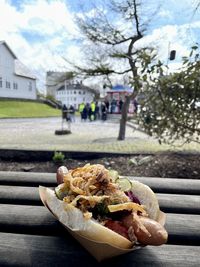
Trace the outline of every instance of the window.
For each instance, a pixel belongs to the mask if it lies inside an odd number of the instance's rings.
[[[76,94],[76,91],[74,91],[74,94]]]
[[[81,94],[81,91],[79,91],[79,94]]]
[[[6,81],[6,88],[10,88],[10,82]]]
[[[76,97],[74,97],[74,101],[76,101]]]
[[[13,89],[18,89],[18,85],[15,81],[13,84]]]
[[[30,82],[29,81],[28,86],[29,91],[32,91],[32,82]]]
[[[83,90],[83,94],[86,94],[85,90],[84,92]]]
[[[2,77],[0,77],[0,86],[2,89],[3,86]]]

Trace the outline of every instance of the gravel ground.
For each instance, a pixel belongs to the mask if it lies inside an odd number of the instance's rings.
[[[55,135],[55,130],[61,129],[62,125],[61,118],[37,118],[35,119],[0,119],[0,148],[9,149],[22,149],[45,150],[57,151],[61,150],[68,151],[81,151],[124,152],[130,153],[141,152],[153,152],[170,150],[174,151],[174,148],[166,145],[159,145],[157,141],[141,132],[135,131],[129,126],[126,127],[126,141],[117,141],[117,139],[119,128],[119,119],[110,119],[105,122],[100,121],[90,122],[81,122],[80,118],[76,118],[76,121],[71,124],[71,130],[72,134],[66,135]],[[183,150],[187,149],[199,152],[200,146],[193,145],[187,145],[183,147],[177,147],[176,150]],[[64,130],[68,125],[64,122]]]
[[[198,154],[186,154],[189,152],[200,152],[200,145],[193,144],[182,147],[170,147],[166,145],[158,145],[157,141],[140,132],[136,131],[127,126],[126,131],[126,141],[117,141],[119,126],[119,118],[115,119],[110,119],[105,122],[100,121],[90,122],[81,122],[79,117],[71,125],[71,134],[67,135],[55,135],[55,130],[62,129],[62,122],[60,118],[37,118],[35,119],[0,119],[0,149],[29,149],[33,150],[68,151],[85,151],[106,152],[116,152],[121,153],[125,152],[131,154],[129,156],[117,157],[109,157],[96,160],[76,160],[66,159],[63,164],[71,168],[83,165],[88,162],[93,163],[99,163],[104,165],[108,168],[115,169],[122,175],[143,176],[175,177],[190,178],[198,179],[200,175],[200,162]],[[8,162],[0,160],[0,170],[13,171],[55,172],[57,168],[53,161],[43,162]],[[176,151],[186,152],[181,155],[171,153],[168,155],[157,152]],[[156,155],[146,159],[142,152],[156,152]],[[131,156],[133,153],[138,153],[137,157]],[[67,128],[66,122],[63,129]],[[140,160],[142,160],[142,164],[139,164]]]

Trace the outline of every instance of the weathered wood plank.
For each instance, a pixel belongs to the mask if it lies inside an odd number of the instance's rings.
[[[200,196],[194,195],[188,195],[168,194],[157,194],[158,199],[160,206],[161,209],[166,212],[183,213],[200,214]],[[5,186],[0,186],[0,203],[5,204],[11,204],[34,205],[42,205],[41,201],[40,201],[38,189],[37,187]]]
[[[200,195],[200,180],[189,179],[169,178],[148,177],[147,177],[134,177],[134,179],[139,181],[147,185],[152,188],[153,191],[157,193],[168,193],[183,194],[196,195]]]
[[[27,205],[42,205],[42,203],[39,196],[39,192],[37,187],[27,187],[5,186],[0,186],[0,203],[20,204]]]
[[[47,235],[57,235],[63,233],[63,227],[55,218],[45,207],[41,206],[18,205],[0,204],[0,228],[2,232],[26,233],[30,234]]]
[[[167,215],[165,227],[169,234],[168,243],[171,244],[175,244],[196,245],[200,245],[200,215],[184,214],[168,213],[165,215]]]
[[[200,214],[200,196],[194,195],[188,195],[168,194],[156,194],[159,202],[159,204],[162,210],[166,212],[180,213],[195,214]]]
[[[0,184],[3,185],[8,185],[27,186],[32,186],[30,187],[42,185],[45,186],[55,186],[56,184],[56,177],[55,173],[46,173],[26,172],[12,172],[0,171]]]
[[[139,181],[150,186],[152,190],[158,193],[166,193],[187,194],[192,194],[196,195],[200,194],[200,180],[189,179],[169,178],[147,177],[135,177],[133,178]],[[0,171],[0,185],[6,185],[29,186],[37,186],[41,185],[46,186],[56,186],[56,177],[54,173],[36,173],[32,172],[28,173],[24,172],[8,172]]]
[[[63,233],[64,229],[45,207],[39,206],[32,206],[0,204],[0,228],[2,232],[10,232],[27,234],[48,235],[59,235]],[[167,214],[166,228],[169,234],[169,244],[184,244],[186,245],[191,244],[196,245],[200,245],[200,215],[176,214]]]
[[[63,228],[43,206],[39,198],[37,185],[55,186],[55,174],[42,173],[18,173],[0,172],[0,203],[10,203],[8,204],[0,204],[0,228],[2,232],[0,234],[0,266],[79,266],[80,262],[84,266],[95,266],[97,263]],[[200,180],[193,180],[162,178],[135,177],[136,179],[150,186],[157,194],[161,209],[168,213],[167,215],[166,228],[169,233],[169,244],[159,247],[147,247],[141,250],[98,264],[105,267],[113,265],[122,267],[125,266],[199,266],[200,242],[200,216],[194,214],[200,214]],[[11,203],[16,204],[22,205],[11,205]]]
[[[73,239],[68,235],[62,237],[23,235],[7,233],[0,233],[0,266],[44,266],[42,267],[51,266],[55,266],[59,267],[64,266],[76,267],[81,265],[85,267],[92,267],[97,265],[97,262]],[[199,261],[200,247],[196,246],[163,245],[159,247],[153,247],[149,246],[125,255],[108,260],[98,264],[98,266],[107,267],[113,266],[117,267],[134,266],[146,267],[153,266],[159,267],[163,266],[178,267],[182,267],[199,266]]]

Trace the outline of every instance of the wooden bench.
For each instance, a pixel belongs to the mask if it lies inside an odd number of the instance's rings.
[[[160,205],[161,210],[167,213],[166,228],[169,234],[168,244],[158,247],[148,246],[140,250],[99,263],[74,239],[66,231],[41,203],[38,192],[38,186],[41,185],[52,187],[56,185],[55,174],[41,173],[0,172],[0,266],[81,266],[85,267],[92,266],[137,266],[200,266],[200,259],[200,180],[141,177],[134,178],[151,187],[157,195]]]

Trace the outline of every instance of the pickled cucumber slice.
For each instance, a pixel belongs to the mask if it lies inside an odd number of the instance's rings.
[[[59,185],[55,188],[55,193],[58,199],[63,200],[64,197],[68,195],[68,189],[64,183]]]
[[[128,191],[132,189],[132,184],[130,180],[126,178],[119,178],[115,181],[119,186],[119,188],[123,191]]]
[[[113,182],[114,182],[119,178],[119,174],[118,173],[116,170],[109,170],[109,173],[111,177]]]

